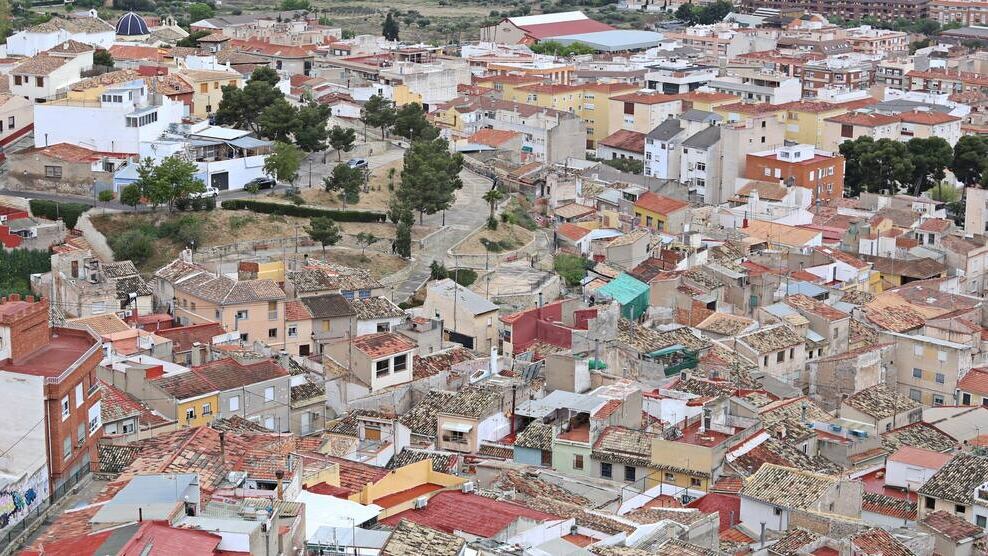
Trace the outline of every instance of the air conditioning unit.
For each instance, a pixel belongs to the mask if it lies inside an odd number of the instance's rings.
[[[473,481],[467,481],[461,485],[461,491],[464,493],[470,493],[474,491],[475,489],[475,485]]]
[[[413,509],[421,509],[426,507],[428,503],[428,498],[424,496],[420,496],[414,500],[413,505]]]

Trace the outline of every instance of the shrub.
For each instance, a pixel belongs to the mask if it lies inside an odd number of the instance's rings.
[[[461,269],[455,269],[449,272],[449,276],[460,285],[466,287],[471,285],[476,281],[477,277],[476,271],[466,268]]]
[[[8,250],[0,249],[0,295],[5,296],[14,293],[25,295],[31,295],[30,280],[30,274],[48,272],[51,268],[50,263],[51,257],[47,250],[26,250],[22,249]]]
[[[430,266],[430,275],[431,279],[436,280],[440,280],[444,279],[448,277],[448,271],[445,266],[437,261],[433,260]]]
[[[61,218],[67,227],[74,229],[78,220],[82,213],[90,209],[89,205],[78,203],[63,203],[45,200],[34,199],[29,201],[31,212],[34,216],[55,220]]]
[[[337,222],[386,222],[386,215],[382,213],[369,211],[339,210],[325,209],[316,207],[292,205],[247,199],[234,199],[221,201],[221,208],[228,210],[249,210],[254,212],[307,218],[328,217]]]
[[[113,250],[115,259],[120,260],[130,260],[136,265],[141,265],[149,259],[154,251],[154,237],[139,229],[134,229],[123,233],[110,239],[110,246]]]
[[[491,230],[497,230],[498,226],[498,220],[494,217],[489,217],[487,221],[487,228]]]
[[[564,280],[568,286],[578,286],[586,274],[586,269],[587,261],[583,258],[579,256],[567,254],[558,254],[554,260],[554,269]]]
[[[194,243],[197,245],[201,244],[203,237],[202,221],[191,215],[186,215],[161,223],[158,228],[158,237],[164,239],[170,239],[182,245],[188,245]]]
[[[234,215],[228,222],[228,226],[231,231],[236,231],[246,226],[257,222],[257,218],[252,215]]]

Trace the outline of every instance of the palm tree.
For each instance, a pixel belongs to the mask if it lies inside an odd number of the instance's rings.
[[[488,203],[490,209],[489,220],[493,220],[496,207],[496,204],[506,197],[498,188],[493,188],[482,196],[482,199]]]

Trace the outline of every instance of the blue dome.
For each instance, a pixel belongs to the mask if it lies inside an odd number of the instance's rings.
[[[118,22],[116,28],[116,34],[122,36],[133,36],[148,35],[149,31],[146,21],[139,15],[133,12],[127,12]]]

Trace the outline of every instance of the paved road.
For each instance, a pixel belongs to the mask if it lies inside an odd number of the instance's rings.
[[[413,252],[414,261],[412,270],[408,279],[397,287],[394,294],[396,302],[403,301],[410,297],[422,283],[430,277],[430,264],[435,260],[442,262],[449,268],[454,263],[447,255],[447,250],[485,222],[489,213],[488,205],[482,198],[483,194],[491,188],[491,180],[465,170],[459,174],[465,186],[457,193],[456,203],[445,214],[445,230],[432,236],[426,246],[417,252]],[[443,216],[440,212],[433,215],[426,215],[425,223],[432,226],[442,226]]]

